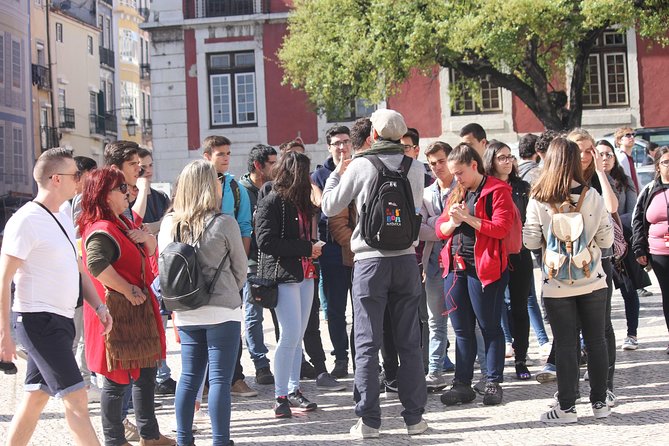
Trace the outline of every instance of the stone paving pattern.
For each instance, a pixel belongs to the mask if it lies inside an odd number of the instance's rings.
[[[409,437],[400,416],[401,406],[395,393],[381,397],[383,417],[380,439],[364,440],[365,445],[445,445],[449,444],[498,445],[669,445],[669,357],[665,352],[669,340],[663,316],[659,290],[653,276],[654,285],[648,289],[656,293],[651,297],[641,298],[639,337],[640,348],[636,351],[617,351],[616,392],[619,402],[608,419],[595,421],[589,404],[578,404],[579,424],[548,426],[538,421],[541,413],[547,410],[556,389],[555,383],[541,385],[535,381],[520,381],[516,379],[512,362],[508,359],[505,370],[504,403],[496,407],[483,406],[480,395],[472,404],[447,407],[440,402],[438,393],[429,395],[424,417],[431,427],[424,435]],[[261,386],[254,383],[254,368],[247,352],[243,350],[242,359],[247,383],[260,393],[256,398],[232,398],[231,434],[236,445],[348,445],[364,441],[351,439],[347,431],[358,420],[353,411],[352,390],[353,374],[343,380],[348,386],[347,391],[329,393],[316,390],[315,381],[305,381],[302,386],[303,394],[320,405],[317,411],[284,420],[275,420],[271,409],[273,401],[273,386]],[[43,446],[73,444],[64,419],[62,402],[52,399],[46,407],[30,444]],[[10,420],[23,393],[22,384],[25,374],[25,361],[17,360],[18,375],[0,375],[0,441],[4,444]],[[164,406],[156,411],[162,432],[170,435],[175,422],[173,397],[158,397]],[[613,298],[613,316],[617,342],[621,344],[625,334],[624,306],[619,292],[615,290]],[[180,371],[179,348],[168,326],[168,362],[177,380]],[[530,337],[530,370],[535,374],[543,365],[532,331]],[[271,319],[266,311],[265,332],[272,359],[275,344]],[[99,404],[90,404],[90,412],[96,431],[102,440]],[[196,437],[197,446],[211,445],[210,428],[205,424]],[[321,332],[326,349],[330,346],[326,325],[321,321]],[[584,396],[589,392],[588,383],[581,382],[581,391]],[[328,355],[329,367],[333,366],[334,358]],[[453,334],[449,330],[449,337],[453,343]]]

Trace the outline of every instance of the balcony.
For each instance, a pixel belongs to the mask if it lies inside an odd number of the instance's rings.
[[[50,75],[50,71],[47,67],[40,65],[36,64],[32,64],[32,84],[43,90],[49,90],[51,86]]]
[[[62,129],[75,129],[75,114],[74,109],[70,108],[62,107],[59,110],[60,123],[59,127]]]
[[[114,114],[106,113],[104,116],[105,135],[114,134],[112,135],[117,135],[117,118]]]
[[[139,7],[138,10],[139,14],[143,17],[144,21],[147,21],[149,17],[150,13],[150,9],[146,7]]]
[[[105,3],[110,6],[113,6],[113,0],[100,0],[104,3]]]
[[[141,124],[142,122],[142,133],[145,135],[152,135],[152,119],[142,119]]]
[[[89,116],[90,133],[96,135],[105,135],[106,128],[105,127],[105,115],[91,114]]]
[[[51,148],[58,147],[59,145],[59,136],[57,128],[45,126],[40,126],[40,143],[42,152],[43,152]]]
[[[99,49],[100,59],[100,63],[110,68],[115,68],[115,55],[113,50],[100,46]]]
[[[185,0],[184,17],[185,19],[212,17],[223,17],[245,15],[254,14],[269,13],[269,0]]]
[[[140,63],[140,78],[143,80],[149,80],[150,78],[150,64],[146,63],[142,63],[141,65]]]

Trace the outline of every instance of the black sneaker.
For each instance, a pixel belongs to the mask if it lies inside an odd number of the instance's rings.
[[[4,372],[4,374],[11,375],[15,374],[17,373],[17,369],[14,363],[12,362],[8,362],[0,361],[0,371]]]
[[[274,377],[269,367],[262,367],[256,371],[256,375],[255,380],[257,384],[264,385],[269,385],[274,384]]]
[[[470,385],[464,384],[454,380],[452,387],[448,390],[443,393],[440,398],[442,403],[448,406],[457,404],[468,403],[472,401],[476,398],[476,394]]]
[[[348,376],[348,360],[344,359],[345,360],[335,360],[335,365],[330,374],[334,377],[337,378],[344,378]]]
[[[389,380],[385,379],[383,383],[385,390],[386,393],[398,393],[398,383],[396,379]]]
[[[298,389],[296,392],[289,393],[287,398],[291,406],[299,408],[305,411],[312,411],[317,408],[317,404],[309,401],[310,400],[306,399]]]
[[[274,409],[275,418],[291,418],[292,414],[289,401],[287,397],[277,397],[275,402]]]
[[[160,395],[174,395],[176,390],[177,383],[172,378],[168,378],[167,380],[161,383],[157,383],[155,387],[155,394]]]
[[[483,400],[483,405],[497,405],[501,404],[503,395],[503,391],[499,383],[493,382],[488,382],[486,385],[485,392]]]
[[[314,367],[308,362],[307,361],[303,361],[301,365],[301,369],[300,378],[302,379],[306,379],[313,380],[317,378],[318,374]]]

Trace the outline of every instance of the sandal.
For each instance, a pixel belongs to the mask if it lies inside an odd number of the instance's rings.
[[[516,375],[519,380],[527,380],[531,379],[531,374],[526,365],[524,361],[516,361],[515,363]]]

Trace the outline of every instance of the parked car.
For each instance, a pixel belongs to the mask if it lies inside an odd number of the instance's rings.
[[[636,167],[637,177],[638,183],[641,190],[649,183],[654,180],[655,174],[655,165],[645,165],[643,166]]]

